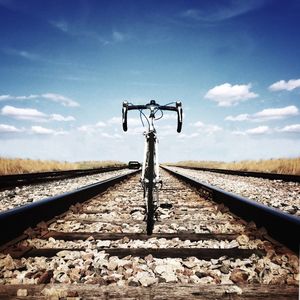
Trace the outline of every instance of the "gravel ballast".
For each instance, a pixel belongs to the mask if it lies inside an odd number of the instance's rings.
[[[84,186],[108,179],[115,176],[125,174],[130,172],[132,170],[125,169],[120,170],[79,177],[76,178],[66,179],[49,182],[33,185],[27,185],[6,190],[0,192],[0,211],[4,211],[46,198],[50,197],[74,190],[75,190]]]
[[[213,239],[193,241],[187,239],[181,240],[177,238],[170,239],[150,237],[146,240],[130,239],[126,235],[121,239],[115,240],[97,239],[91,235],[84,240],[62,240],[44,236],[35,237],[33,231],[29,238],[19,242],[19,249],[31,248],[40,249],[60,249],[52,257],[38,256],[15,258],[6,253],[0,253],[0,284],[66,284],[95,284],[99,286],[110,285],[122,287],[146,287],[168,283],[172,283],[175,289],[177,284],[194,284],[231,285],[235,293],[243,293],[239,285],[256,284],[297,285],[299,278],[299,261],[296,255],[280,247],[275,247],[268,241],[263,239],[263,233],[258,232],[253,224],[248,224],[227,212],[223,212],[219,206],[212,201],[201,198],[195,190],[187,188],[183,183],[163,171],[162,176],[164,187],[160,193],[160,202],[173,204],[169,209],[160,209],[159,214],[160,221],[155,224],[154,233],[208,233],[213,234],[234,233],[238,236],[232,240],[227,239],[217,240]],[[142,206],[144,201],[140,184],[137,175],[84,203],[71,207],[67,213],[54,221],[49,227],[43,226],[49,233],[57,232],[122,233],[146,232]],[[114,248],[128,249],[137,248],[155,249],[182,248],[247,249],[262,250],[266,255],[253,254],[245,258],[221,255],[214,259],[201,259],[193,256],[185,257],[170,257],[160,258],[150,254],[139,256],[129,255],[120,257],[107,253]]]
[[[169,167],[173,170],[192,177],[203,182],[222,189],[228,192],[231,192],[266,205],[300,217],[300,184],[295,182],[286,182],[279,180],[272,180],[253,177],[247,177],[234,175],[222,174],[212,172],[188,169],[177,167]]]

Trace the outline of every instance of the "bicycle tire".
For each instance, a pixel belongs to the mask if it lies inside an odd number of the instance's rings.
[[[153,182],[154,178],[154,133],[150,131],[149,135],[148,142],[149,151],[147,169],[147,176],[148,182],[146,187],[147,207],[147,214],[146,218],[147,224],[147,235],[151,235],[153,231],[154,225],[154,212],[155,210],[153,200],[154,190],[153,192],[154,186]]]

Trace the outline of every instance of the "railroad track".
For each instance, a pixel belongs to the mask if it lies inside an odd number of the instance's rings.
[[[61,299],[72,297],[79,299],[118,299],[122,298],[139,299],[275,299],[298,299],[299,260],[293,251],[269,237],[265,230],[257,229],[253,222],[246,222],[230,212],[224,205],[216,203],[199,195],[198,191],[163,171],[162,173],[164,185],[160,193],[161,206],[159,220],[155,225],[153,236],[145,236],[145,223],[143,219],[144,204],[138,175],[134,175],[111,188],[107,181],[106,187],[94,192],[93,198],[84,202],[82,198],[86,191],[77,196],[69,210],[65,212],[53,212],[52,219],[43,221],[20,236],[2,246],[0,257],[0,299]],[[74,199],[73,194],[66,199]]]
[[[68,178],[72,178],[106,172],[114,171],[122,169],[127,168],[127,165],[122,167],[107,167],[103,168],[85,169],[70,170],[62,171],[43,172],[29,173],[22,174],[2,175],[0,177],[0,189],[2,189],[20,186],[33,184],[50,181],[64,179]]]
[[[244,171],[233,170],[223,169],[211,168],[199,167],[179,166],[175,166],[180,168],[196,170],[205,171],[224,174],[235,175],[239,176],[252,177],[263,178],[273,180],[278,180],[290,182],[300,182],[300,175],[285,174],[271,173],[264,172]]]

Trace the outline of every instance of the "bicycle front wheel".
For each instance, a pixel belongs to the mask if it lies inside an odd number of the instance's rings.
[[[147,173],[147,177],[148,181],[146,185],[147,208],[147,217],[146,215],[147,223],[147,235],[151,235],[153,231],[154,223],[154,215],[155,211],[154,202],[154,171],[154,134],[155,133],[151,132],[149,133],[148,144],[149,150],[148,154]]]

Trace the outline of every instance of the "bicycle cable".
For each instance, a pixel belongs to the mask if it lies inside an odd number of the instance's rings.
[[[142,117],[143,115],[146,120],[148,124],[148,127],[150,127],[150,123],[147,117],[144,113],[142,109],[138,110],[140,111],[140,119],[142,123],[143,127],[145,127]]]
[[[176,102],[172,102],[168,103],[162,106],[167,106],[172,104],[176,104]]]
[[[156,112],[159,111],[161,112],[161,116],[157,118],[154,119],[155,121],[160,120],[163,116],[164,115],[163,110],[159,109],[158,109],[154,112],[154,116]]]

